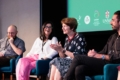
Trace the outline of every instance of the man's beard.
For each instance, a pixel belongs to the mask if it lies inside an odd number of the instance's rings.
[[[117,31],[118,29],[118,27],[116,26],[112,26],[112,30]]]
[[[7,36],[8,39],[13,38],[17,37],[15,36],[13,37]]]

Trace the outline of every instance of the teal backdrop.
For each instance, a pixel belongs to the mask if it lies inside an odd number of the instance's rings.
[[[77,19],[78,23],[77,33],[78,32],[88,32],[99,31],[103,31],[112,30],[110,23],[112,17],[114,12],[120,9],[120,0],[68,0],[67,5],[68,10],[67,15],[69,17],[73,17]]]

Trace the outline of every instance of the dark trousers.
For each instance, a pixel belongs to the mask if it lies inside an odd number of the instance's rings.
[[[67,73],[64,80],[74,80],[72,79],[79,80],[85,80],[85,76],[88,76],[86,75],[90,76],[99,74],[103,74],[103,68],[105,64],[110,63],[104,60],[95,58],[82,55],[77,56],[79,55],[75,56],[71,64],[70,68]]]
[[[9,66],[10,64],[10,59],[17,57],[15,56],[9,56],[11,57],[7,56],[8,57],[2,56],[4,57],[0,57],[0,67]]]

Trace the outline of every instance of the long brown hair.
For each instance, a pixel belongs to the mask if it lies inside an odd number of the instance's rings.
[[[45,28],[47,24],[51,24],[53,30],[53,27],[53,23],[50,21],[46,21],[48,22],[45,22],[42,26],[40,33],[40,39],[44,41],[46,38],[44,31],[44,27]],[[49,34],[49,39],[51,39],[53,35],[52,32],[54,31],[52,31],[50,35]]]

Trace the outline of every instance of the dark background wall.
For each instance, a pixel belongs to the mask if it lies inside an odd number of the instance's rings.
[[[67,10],[66,3],[67,5],[67,0],[42,0],[42,23],[44,23],[46,21],[52,21],[54,25],[53,32],[54,30],[54,35],[58,38],[59,42],[60,40],[62,44],[64,44],[65,36],[64,34],[63,36],[62,29],[61,22],[60,22],[62,18],[66,17],[67,15]]]
[[[46,21],[47,20],[53,21],[55,27],[54,28],[54,33],[58,38],[58,40],[62,42],[63,46],[64,45],[65,35],[63,35],[62,30],[61,24],[60,22],[62,18],[67,17],[67,0],[42,0],[42,23]],[[85,36],[87,43],[87,50],[95,48],[94,49],[97,51],[99,51],[103,48],[111,34],[115,33],[112,31],[102,31],[98,32],[98,31],[96,32],[87,32],[81,33]]]

